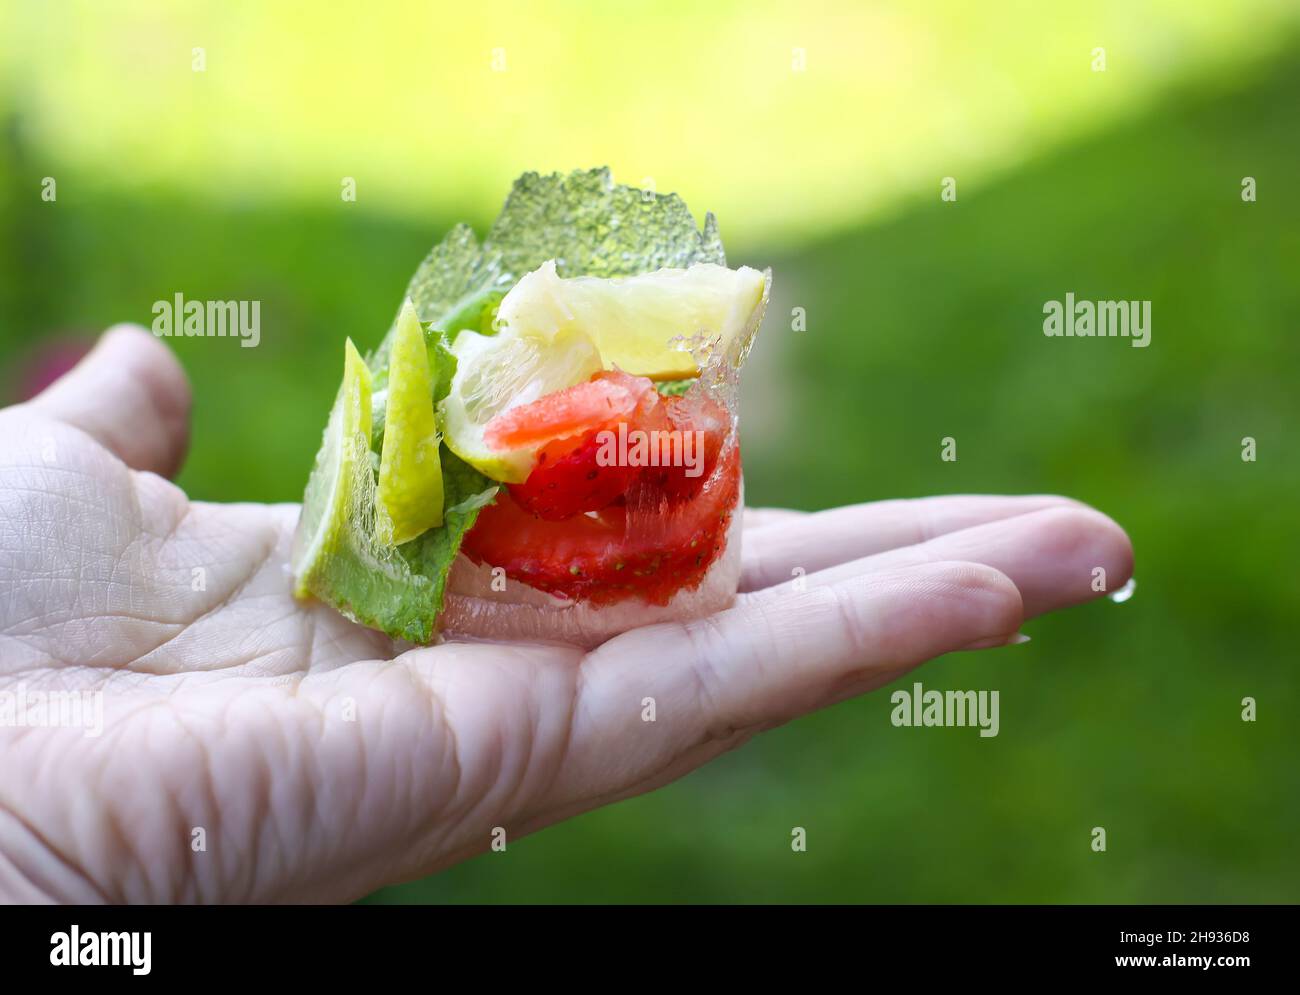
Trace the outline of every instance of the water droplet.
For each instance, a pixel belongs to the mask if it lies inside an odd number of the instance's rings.
[[[1122,587],[1113,592],[1109,596],[1110,600],[1117,604],[1126,602],[1132,597],[1136,589],[1136,580],[1132,576]]]

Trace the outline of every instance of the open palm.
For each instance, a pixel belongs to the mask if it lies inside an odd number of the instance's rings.
[[[94,694],[103,707],[103,734],[12,719],[0,729],[0,900],[181,901],[345,900],[440,868],[563,818],[667,783],[761,731],[812,710],[879,687],[926,660],[952,650],[1004,645],[1028,617],[1092,598],[1095,567],[1120,584],[1132,570],[1129,540],[1110,519],[1075,502],[1053,497],[954,497],[857,505],[814,514],[779,511],[746,512],[742,594],[736,606],[703,621],[632,629],[590,652],[560,645],[460,643],[412,649],[348,622],[324,605],[294,601],[286,562],[298,507],[194,503],[167,480],[185,453],[190,392],[169,350],[140,329],[112,329],[81,365],[33,402],[0,411],[0,695],[15,703],[58,691]]]

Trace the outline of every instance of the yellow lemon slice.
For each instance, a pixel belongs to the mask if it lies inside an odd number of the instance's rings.
[[[701,263],[682,269],[667,268],[637,276],[610,278],[584,277],[560,278],[553,260],[521,278],[501,302],[496,318],[501,335],[550,339],[564,331],[579,331],[596,344],[606,367],[659,380],[673,380],[699,376],[699,359],[716,351],[729,355],[738,350],[740,359],[757,325],[767,298],[768,274],[746,267],[733,270],[721,265]]]

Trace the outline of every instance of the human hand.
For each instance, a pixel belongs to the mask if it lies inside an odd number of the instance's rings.
[[[382,885],[427,874],[488,848],[498,826],[511,839],[577,813],[666,784],[760,732],[817,708],[878,688],[932,657],[955,650],[1006,644],[1026,618],[1091,599],[1093,568],[1104,567],[1112,587],[1131,575],[1130,542],[1113,521],[1075,502],[1055,497],[949,497],[851,506],[818,513],[746,512],[741,593],[735,607],[702,621],[632,629],[590,652],[560,645],[461,643],[411,649],[348,622],[327,606],[292,599],[287,562],[298,507],[193,502],[163,477],[177,470],[186,446],[190,390],[167,347],[137,327],[111,330],[80,366],[33,401],[0,411],[0,701],[43,692],[102,693],[103,733],[0,722],[0,900],[110,902],[329,901],[355,899]],[[655,699],[656,722],[641,721],[645,698]]]

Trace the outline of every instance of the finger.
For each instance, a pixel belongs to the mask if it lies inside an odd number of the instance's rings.
[[[843,507],[790,519],[776,520],[744,535],[740,590],[752,591],[790,580],[796,567],[806,574],[895,548],[920,543],[957,530],[1054,507],[1085,507],[1069,498],[1047,495],[1005,496],[979,495],[950,496],[883,501]]]
[[[877,571],[892,571],[928,563],[955,560],[984,564],[1009,577],[1021,593],[1026,618],[1091,600],[1124,584],[1132,574],[1133,554],[1128,536],[1114,521],[1099,512],[1080,505],[1063,505],[947,533],[937,538],[833,566],[802,579],[804,585],[835,583]],[[795,581],[766,590],[777,591],[793,589]]]
[[[930,658],[977,643],[1004,642],[1018,631],[1022,610],[1020,594],[1008,577],[982,564],[948,562],[922,564],[807,586],[802,592],[775,588],[743,599],[733,608],[705,620],[652,626],[620,635],[589,654],[583,665],[568,758],[556,789],[576,810],[602,792],[618,798],[670,780],[760,730],[886,682]],[[653,722],[644,717],[653,706]]]
[[[78,365],[30,402],[29,407],[87,432],[132,468],[171,477],[180,467],[188,442],[191,395],[186,377],[170,350],[141,327],[121,324],[108,330],[89,354]]]

